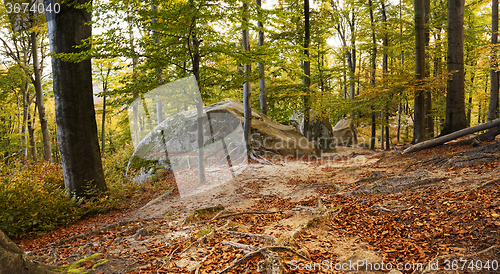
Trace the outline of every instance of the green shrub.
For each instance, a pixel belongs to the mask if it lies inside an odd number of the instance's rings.
[[[130,178],[136,173],[131,169],[126,176],[127,163],[133,151],[133,146],[126,146],[125,148],[112,154],[106,154],[103,160],[103,165],[108,191],[105,195],[99,195],[94,198],[83,200],[74,198],[69,199],[64,187],[63,173],[60,163],[27,162],[12,162],[8,164],[0,163],[0,228],[10,236],[15,237],[21,236],[31,232],[38,233],[50,230],[57,226],[68,224],[85,216],[107,212],[111,210],[128,208],[137,205],[145,191],[152,193],[163,193],[167,187],[157,180],[149,180],[141,184],[133,183]],[[164,176],[163,172],[158,176]]]
[[[17,236],[25,234],[29,232],[40,232],[49,230],[58,225],[67,224],[81,216],[81,211],[76,200],[70,200],[65,192],[61,168],[58,164],[38,162],[28,162],[14,162],[7,164],[0,164],[0,228],[6,233],[11,236]]]

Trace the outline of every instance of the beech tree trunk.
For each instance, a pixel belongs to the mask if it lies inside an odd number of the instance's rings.
[[[425,128],[426,139],[434,138],[434,124],[432,114],[432,94],[429,87],[425,93],[425,105],[424,109],[425,115]],[[430,29],[429,25],[430,15],[430,0],[424,0],[425,28],[425,47],[428,48],[430,41]],[[430,75],[430,69],[425,71],[426,77]],[[426,58],[430,58],[428,52],[426,52]]]
[[[247,63],[244,68],[245,77],[246,79],[243,88],[243,94],[244,116],[244,125],[243,129],[245,146],[247,146],[247,150],[250,154],[251,150],[250,146],[251,144],[250,136],[251,124],[251,104],[250,100],[251,90],[250,80],[251,70],[251,64]],[[242,33],[242,37],[243,47],[244,52],[247,53],[250,51],[249,30],[246,26]],[[243,13],[244,11],[243,23],[248,24],[249,20],[246,16],[248,12],[248,6],[245,4],[243,4]]]
[[[200,91],[200,97],[195,101],[197,112],[197,127],[198,161],[198,168],[199,184],[205,184],[206,180],[205,159],[204,143],[203,116],[203,102]],[[199,50],[200,46],[200,42],[197,38],[196,33],[194,33],[192,39],[193,52],[192,56],[193,70],[196,81],[199,86],[200,80],[200,64],[201,56]],[[193,29],[195,24],[193,22]]]
[[[445,135],[455,131],[460,130],[466,127],[465,100],[464,77],[465,77],[464,66],[464,41],[463,30],[464,14],[465,0],[448,0],[448,43],[447,66],[447,72],[452,75],[448,79],[447,88],[445,124],[441,134]]]
[[[372,0],[368,0],[370,19],[370,25],[372,29],[372,42],[371,65],[371,82],[372,86],[375,86],[376,78],[375,80],[376,74],[376,62],[377,50],[376,37],[374,21],[373,8],[373,4]],[[370,145],[370,149],[375,149],[376,131],[376,116],[375,111],[372,107],[372,132]],[[383,149],[383,134],[381,134],[381,138],[380,143]]]
[[[414,0],[415,22],[415,74],[417,81],[417,88],[414,101],[414,134],[412,143],[419,143],[425,140],[425,103],[424,90],[420,87],[421,83],[419,82],[425,78],[425,31],[424,0]]]
[[[265,75],[265,69],[263,61],[258,63],[259,71],[259,86],[260,104],[261,112],[266,115],[267,115],[267,100],[266,96]],[[259,19],[258,23],[258,27],[260,28],[259,32],[258,41],[258,47],[260,47],[264,45],[264,40],[263,23]],[[261,0],[256,0],[257,5],[261,8]],[[257,13],[260,15],[260,11]]]
[[[59,272],[50,271],[51,267],[40,264],[29,259],[27,255],[13,242],[0,229],[0,274],[54,274]]]
[[[44,150],[44,160],[50,162],[52,161],[52,155],[51,142],[50,134],[46,117],[41,79],[41,74],[38,57],[38,41],[36,33],[32,31],[31,36],[33,62],[34,76],[33,83],[35,88],[36,98],[36,102],[38,109],[38,113],[41,127],[42,135]]]
[[[77,62],[66,62],[52,56],[53,87],[55,103],[55,110],[58,133],[59,146],[66,190],[71,195],[82,197],[94,196],[107,190],[104,177],[94,108],[91,63],[90,59]],[[57,13],[46,12],[46,16],[51,52],[56,53],[78,53],[85,49],[74,48],[82,43],[82,40],[87,39],[91,36],[91,14],[85,9],[77,9],[72,3],[71,7],[61,2],[61,11]],[[86,6],[91,0],[77,0],[75,4]],[[54,5],[55,0],[44,0],[45,6]],[[87,192],[92,189],[92,193]]]
[[[309,0],[304,0],[304,31],[305,29],[304,36],[304,55],[306,59],[303,62],[303,68],[304,76],[303,81],[305,94],[303,98],[303,104],[304,126],[303,133],[306,138],[310,141],[310,108],[309,104],[310,90],[310,74],[311,76],[310,67],[309,55],[310,33],[310,24],[309,19],[310,15],[309,6]]]
[[[490,97],[488,113],[488,121],[494,120],[498,116],[499,98],[499,74],[497,70],[498,68],[497,51],[493,48],[498,41],[498,0],[492,0],[492,30],[491,43],[493,47],[491,54],[490,77]]]

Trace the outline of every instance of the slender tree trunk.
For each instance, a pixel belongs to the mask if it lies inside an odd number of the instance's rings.
[[[499,98],[499,78],[498,67],[497,52],[494,48],[498,41],[498,19],[499,21],[498,12],[498,0],[492,0],[492,30],[491,43],[493,48],[491,52],[490,79],[490,98],[488,112],[488,121],[494,120],[498,116]]]
[[[203,101],[200,92],[200,97],[196,103],[197,115],[198,120],[197,123],[197,130],[198,134],[197,138],[198,146],[198,165],[199,183],[203,185],[206,181],[205,159],[204,142],[204,138],[203,119],[204,121],[203,112]],[[192,38],[193,54],[192,58],[193,68],[193,72],[196,80],[199,85],[200,82],[200,64],[201,56],[199,50],[200,46],[200,42],[197,37],[196,33],[194,33]]]
[[[388,46],[389,42],[388,38],[387,21],[386,9],[384,0],[381,2],[382,12],[382,17],[384,33],[383,44],[384,48],[383,49],[383,55],[382,62],[384,87],[386,84],[386,76],[388,73]],[[390,145],[389,124],[389,109],[388,105],[392,103],[392,95],[390,95],[390,99],[388,101],[384,106],[386,114],[385,117],[386,121],[385,122],[385,140],[386,142],[385,147],[386,151],[390,149]],[[392,58],[391,63],[392,65]]]
[[[400,101],[398,104],[398,116],[397,133],[397,143],[399,143],[400,139],[401,122],[402,110],[402,105]]]
[[[384,150],[385,139],[384,124],[384,111],[380,112],[380,119],[381,123],[380,128],[380,149],[383,150]]]
[[[448,39],[447,72],[452,75],[448,79],[446,103],[446,111],[445,124],[442,133],[443,136],[466,127],[465,102],[464,77],[464,37],[463,32],[464,12],[465,0],[448,0]]]
[[[259,72],[259,86],[260,104],[261,112],[266,115],[267,115],[267,100],[266,96],[265,77],[265,67],[263,62],[259,62],[258,64]],[[258,47],[260,47],[264,45],[264,40],[263,23],[259,19],[258,23],[258,27],[260,28],[259,32],[258,41]],[[256,0],[258,6],[261,7],[261,0]],[[260,17],[261,13],[259,9],[258,16],[259,14]]]
[[[75,62],[66,62],[52,56],[53,85],[56,119],[58,131],[59,146],[66,190],[70,195],[74,194],[79,197],[86,197],[101,193],[107,190],[105,182],[99,145],[93,98],[91,59]],[[61,13],[46,12],[46,17],[51,49],[54,54],[65,53],[78,53],[87,48],[77,48],[84,39],[88,39],[91,35],[91,14],[85,8],[81,9],[61,3]],[[91,3],[89,0],[77,0],[76,4],[84,6]],[[45,6],[54,5],[55,0],[44,0]]]
[[[156,105],[157,119],[157,123],[159,124],[165,120],[164,109],[164,102],[161,100],[157,100]],[[162,82],[162,72],[161,68],[157,68],[155,70],[157,84]],[[154,44],[158,44],[160,43],[160,39],[157,34],[156,35],[153,31],[152,38],[153,36],[153,42]],[[154,14],[158,12],[158,7],[152,3],[151,6],[151,10]],[[157,20],[154,16],[152,19],[152,24],[155,25]]]
[[[132,128],[133,126],[133,144],[136,145],[140,142],[139,135],[139,129],[138,108],[139,104],[135,104],[132,109],[133,123]],[[134,44],[134,36],[132,26],[132,21],[129,21],[129,30],[130,48],[135,51]],[[132,59],[132,71],[134,82],[136,79],[136,68],[138,60],[138,58],[134,56]],[[137,91],[133,91],[133,97],[134,99],[138,97],[139,95]]]
[[[386,114],[386,125],[385,127],[386,131],[386,135],[385,133],[386,137],[385,139],[386,141],[386,145],[385,149],[388,150],[390,149],[390,143],[389,126],[389,114]]]
[[[424,6],[424,0],[414,0],[415,22],[415,74],[417,81],[417,88],[414,101],[414,134],[412,143],[418,143],[425,140],[425,110],[424,91],[421,86],[421,82],[425,76],[425,29]]]
[[[101,151],[103,155],[105,151],[105,126],[106,108],[106,95],[103,95],[102,110],[102,116],[101,135]]]
[[[27,124],[29,138],[30,148],[30,153],[32,160],[36,162],[38,159],[37,160],[37,155],[36,142],[34,133],[35,129],[33,126],[35,124],[35,120],[33,116],[33,119],[31,119],[31,115],[28,115],[28,126]]]
[[[401,123],[401,119],[403,108],[401,101],[401,98],[400,98],[398,98],[399,102],[398,103],[398,116],[397,135],[397,143],[399,143],[400,139]],[[403,30],[402,11],[402,0],[400,0],[399,3],[399,18],[401,23],[400,24],[400,37],[402,40],[403,34]],[[403,70],[404,64],[404,51],[402,46],[401,49],[401,71]],[[402,96],[400,92],[400,97]]]
[[[251,64],[247,63],[244,68],[245,78],[246,79],[243,88],[243,94],[244,116],[244,129],[243,127],[244,135],[244,141],[247,147],[247,151],[251,154],[251,142],[250,138],[251,130],[251,87],[250,83],[251,69]],[[250,50],[250,43],[249,30],[246,25],[242,33],[243,51],[247,54]],[[245,4],[243,4],[243,13],[244,11],[243,23],[248,24],[249,20],[246,16],[248,12],[248,6]]]
[[[310,74],[311,76],[310,67],[309,55],[310,33],[310,26],[309,17],[310,13],[309,8],[309,0],[304,0],[304,52],[305,59],[303,62],[303,68],[304,76],[303,80],[304,90],[303,104],[304,124],[304,130],[303,135],[310,141],[310,108],[309,104],[310,90]]]
[[[36,96],[36,101],[38,108],[38,113],[41,127],[43,143],[44,147],[44,160],[50,162],[52,161],[52,156],[51,141],[50,134],[46,117],[41,79],[41,74],[38,57],[38,41],[36,33],[32,31],[31,35],[32,51],[33,60],[34,78],[34,84]]]
[[[375,148],[376,142],[376,118],[374,113],[373,107],[371,107],[372,111],[371,124],[371,130],[370,147],[368,147],[372,150],[376,149]]]
[[[472,105],[473,100],[472,91],[469,95],[468,101],[469,107],[467,109],[467,127],[470,127],[471,125],[471,121]]]
[[[22,92],[23,94],[23,114],[21,135],[22,141],[22,154],[24,158],[27,158],[28,154],[28,144],[27,140],[28,140],[26,136],[27,132],[28,113],[29,111],[29,93],[28,95],[29,88],[29,84],[26,82]]]
[[[375,25],[373,11],[373,4],[372,0],[368,0],[370,17],[370,25],[372,29],[372,41],[371,64],[371,84],[374,88],[375,87],[376,79],[376,65],[377,47],[376,40]],[[372,113],[372,132],[371,141],[376,139],[376,123],[375,110],[373,110]],[[376,142],[372,141],[370,144],[370,148],[374,150],[375,143]],[[383,133],[381,136],[381,147],[383,147]],[[373,146],[372,148],[372,144],[373,142]]]
[[[434,136],[434,127],[432,113],[432,93],[428,87],[425,93],[425,127],[426,139],[433,138]],[[424,0],[425,22],[425,47],[428,48],[430,41],[430,28],[428,24],[430,19],[430,0]],[[426,77],[430,75],[430,69],[426,69],[425,73]],[[427,59],[429,58],[429,54],[430,53],[426,52]]]

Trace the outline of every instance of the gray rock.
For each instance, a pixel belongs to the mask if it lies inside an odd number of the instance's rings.
[[[357,143],[357,133],[355,129],[353,120],[351,119],[342,119],[337,122],[337,123],[333,129],[333,132],[332,136],[333,140],[337,145],[344,146],[352,145]]]

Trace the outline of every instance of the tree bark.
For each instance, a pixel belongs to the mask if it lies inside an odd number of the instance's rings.
[[[95,117],[92,81],[91,60],[89,59],[78,62],[66,62],[52,56],[53,86],[55,105],[56,121],[58,129],[59,146],[66,190],[71,195],[75,195],[79,197],[87,197],[102,193],[107,190],[104,177]],[[74,5],[60,4],[62,10],[58,13],[46,12],[47,25],[51,50],[54,54],[65,53],[80,53],[83,49],[74,48],[81,44],[83,39],[88,39],[91,35],[91,13],[84,9],[77,9]],[[78,0],[75,4],[85,5],[89,4],[91,0]],[[54,0],[44,0],[45,6],[54,5]]]
[[[432,114],[432,94],[429,88],[425,93],[425,105],[424,109],[425,115],[425,128],[426,139],[434,138],[434,124]],[[424,0],[425,25],[425,47],[428,49],[430,41],[430,28],[429,24],[430,16],[430,0]],[[430,69],[425,70],[426,76],[430,76]],[[426,52],[427,58],[430,58],[428,52]]]
[[[29,84],[26,82],[22,92],[23,96],[23,110],[22,117],[23,115],[22,124],[22,129],[21,133],[22,145],[21,147],[22,151],[21,150],[23,158],[27,158],[28,154],[28,144],[27,131],[27,127],[29,108]]]
[[[249,153],[251,152],[251,142],[250,138],[251,122],[251,100],[250,102],[251,90],[250,80],[251,72],[251,64],[247,63],[244,68],[245,77],[246,79],[243,88],[243,94],[244,116],[244,126],[243,130],[244,134],[244,141],[246,146]],[[249,30],[246,26],[242,33],[243,51],[247,54],[250,50],[250,43]],[[249,20],[246,16],[248,12],[248,6],[245,4],[243,4],[243,10],[244,14],[243,19],[243,23],[248,24]]]
[[[410,147],[404,150],[403,153],[404,154],[434,147],[445,143],[463,136],[484,130],[496,127],[500,125],[500,118],[489,122],[472,127],[463,129],[434,139],[417,144]]]
[[[494,48],[498,41],[498,0],[492,0],[492,34],[491,39],[492,49],[491,53],[490,76],[490,97],[488,113],[488,122],[494,119],[498,116],[499,98],[499,74],[497,70],[498,68],[497,52],[495,48]]]
[[[425,31],[424,0],[414,0],[415,24],[415,74],[417,81],[417,87],[414,102],[414,134],[412,143],[419,143],[425,140],[425,102],[424,91],[421,87],[422,83],[421,82],[425,77]]]
[[[54,274],[59,272],[50,271],[51,267],[40,264],[29,259],[27,255],[13,242],[0,230],[0,274]]]
[[[263,62],[259,62],[258,64],[259,70],[259,86],[260,104],[261,112],[266,115],[267,115],[267,100],[266,96],[265,75],[265,67]],[[263,24],[261,20],[259,18],[258,24],[259,30],[258,43],[258,47],[260,47],[264,45],[264,39]],[[261,8],[261,0],[256,0],[258,6]],[[259,16],[261,13],[259,9],[258,14]]]
[[[35,124],[35,120],[34,117],[32,122],[31,117],[31,115],[28,115],[28,124],[27,126],[29,138],[30,148],[30,153],[32,160],[36,162],[38,159],[36,146],[36,142],[34,133],[35,129],[33,126]]]
[[[197,112],[197,129],[198,159],[198,174],[199,184],[205,184],[206,180],[205,159],[204,143],[203,114],[203,102],[200,91],[200,97],[195,101]],[[193,32],[192,43],[193,48],[192,61],[193,67],[193,71],[196,81],[199,86],[200,80],[200,64],[201,56],[199,51],[200,47],[200,42],[197,37],[196,32]],[[193,22],[193,29],[195,25],[195,22]]]
[[[464,12],[465,0],[448,0],[448,40],[447,71],[452,76],[448,79],[446,103],[446,111],[445,124],[441,134],[445,135],[458,130],[462,129],[466,127],[465,103],[464,74],[464,58],[463,54],[464,46],[463,25],[464,19]]]
[[[303,77],[304,91],[305,93],[303,99],[304,130],[303,134],[306,138],[306,139],[310,140],[310,108],[309,104],[310,96],[310,74],[311,76],[310,67],[309,55],[310,33],[310,24],[309,19],[310,15],[309,6],[309,0],[304,0],[304,54],[305,58],[303,62],[303,66],[304,78]]]
[[[375,87],[376,79],[376,65],[377,47],[376,40],[375,25],[373,11],[373,4],[372,0],[368,0],[369,7],[370,21],[370,25],[372,29],[372,42],[371,65],[371,83],[373,87]],[[376,129],[376,116],[374,108],[372,114],[372,133],[370,145],[370,149],[375,149]],[[383,149],[383,134],[381,131],[381,137],[380,144]],[[383,123],[381,126],[383,127]]]
[[[106,95],[103,95],[102,110],[102,116],[101,135],[101,153],[104,154],[105,148],[105,127],[106,109]]]
[[[38,41],[36,33],[32,32],[31,34],[32,52],[33,57],[34,81],[33,83],[35,88],[36,97],[36,101],[38,108],[38,113],[41,127],[43,143],[44,147],[44,160],[50,162],[52,161],[52,155],[51,142],[50,134],[46,117],[41,79],[41,73],[38,58]]]

